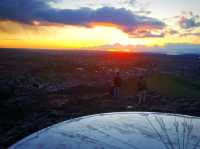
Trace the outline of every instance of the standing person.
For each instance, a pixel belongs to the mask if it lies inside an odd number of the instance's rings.
[[[120,78],[119,72],[116,72],[116,74],[113,79],[113,96],[118,97],[120,94],[120,90],[122,83],[121,76]]]
[[[145,103],[146,101],[146,94],[147,90],[146,79],[142,76],[140,76],[138,82],[137,82],[138,96],[138,104]]]

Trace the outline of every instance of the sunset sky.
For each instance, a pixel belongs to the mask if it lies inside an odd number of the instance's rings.
[[[97,50],[140,51],[151,50],[160,51],[166,48],[180,52],[200,52],[200,0],[0,0],[0,48],[9,48],[60,49],[88,49]]]

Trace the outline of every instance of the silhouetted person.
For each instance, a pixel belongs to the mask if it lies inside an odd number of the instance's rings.
[[[116,72],[116,74],[113,79],[113,96],[118,97],[120,94],[120,90],[122,83],[121,76],[120,78],[119,72]]]
[[[137,83],[138,95],[138,104],[145,103],[146,101],[146,94],[147,90],[146,79],[142,76],[141,75]]]

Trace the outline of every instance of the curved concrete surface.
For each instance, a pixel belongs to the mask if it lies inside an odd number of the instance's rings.
[[[10,149],[78,149],[147,149],[200,149],[200,119],[196,117],[163,113],[135,112],[124,112],[120,113],[112,113],[92,115],[65,121],[44,129],[33,134],[29,136],[10,147]]]

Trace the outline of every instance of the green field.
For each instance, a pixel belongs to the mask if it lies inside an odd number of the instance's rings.
[[[147,82],[149,89],[154,90],[164,95],[171,96],[180,97],[200,97],[200,80],[198,80],[192,81],[179,76],[180,77],[176,76],[163,74],[155,74],[149,77]]]
[[[150,75],[147,79],[147,84],[148,88],[150,91],[154,91],[164,96],[175,97],[200,97],[200,80],[194,80],[196,81],[189,80],[183,77],[165,74],[152,74],[154,75]],[[133,77],[132,77],[123,81],[122,91],[124,95],[128,95],[129,96],[133,95],[137,95],[137,78]]]

